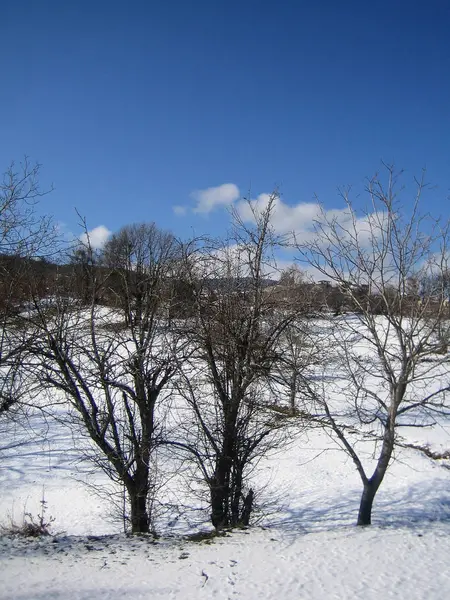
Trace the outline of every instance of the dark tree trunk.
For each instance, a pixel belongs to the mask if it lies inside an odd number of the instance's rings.
[[[239,466],[235,466],[235,467],[232,479],[232,488],[230,491],[230,495],[232,499],[231,506],[231,525],[236,526],[241,525],[241,518],[242,490],[242,483],[243,477],[242,468]]]
[[[150,529],[150,516],[148,510],[149,482],[149,454],[145,446],[136,460],[136,470],[134,475],[132,484],[128,489],[131,511],[131,529],[132,533],[149,533]]]
[[[236,439],[235,424],[236,418],[235,414],[230,413],[227,417],[223,440],[221,450],[216,460],[215,472],[210,485],[211,507],[211,520],[214,527],[219,530],[233,525],[232,520],[232,509],[233,493],[232,484],[233,458],[235,451]]]
[[[228,494],[224,486],[219,484],[215,481],[211,486],[210,494],[211,500],[211,521],[215,529],[219,530],[229,526],[228,505],[227,498]]]
[[[290,395],[289,393],[290,399],[290,410],[292,415],[295,416],[296,412],[296,406],[297,384],[297,376],[298,375],[294,374],[293,375],[290,382]]]
[[[375,496],[385,476],[389,464],[393,449],[394,439],[392,431],[386,430],[382,450],[375,470],[371,478],[365,481],[363,491],[361,498],[357,524],[363,526],[371,524],[371,520],[372,508]]]
[[[371,525],[371,517],[373,504],[375,496],[383,480],[389,465],[391,459],[395,441],[395,431],[394,427],[395,419],[390,416],[386,422],[383,438],[383,442],[381,450],[374,473],[370,479],[366,479],[363,483],[364,486],[361,498],[357,524],[359,526]],[[399,393],[404,393],[403,389]],[[399,402],[395,404],[398,406]]]
[[[219,461],[213,483],[210,485],[211,505],[212,510],[211,517],[213,526],[218,530],[228,527],[248,526],[253,508],[254,493],[251,489],[245,497],[243,493],[243,466],[236,466],[227,456]]]
[[[377,489],[372,483],[368,482],[369,483],[365,484],[361,498],[359,511],[357,523],[358,526],[365,526],[371,524],[371,518],[373,503]]]
[[[223,456],[218,459],[214,476],[210,484],[211,508],[211,520],[214,527],[219,530],[230,525],[229,504],[230,499],[229,497],[230,493],[229,486],[231,467],[227,456]]]
[[[150,520],[147,508],[147,493],[141,491],[137,492],[129,491],[129,496],[131,508],[131,529],[132,533],[149,533],[150,527]]]
[[[250,521],[250,517],[253,509],[254,493],[252,489],[250,489],[244,500],[242,512],[241,517],[241,524],[244,526],[248,526]]]

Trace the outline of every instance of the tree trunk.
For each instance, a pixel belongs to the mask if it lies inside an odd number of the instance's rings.
[[[372,483],[368,482],[364,486],[363,492],[361,498],[359,511],[357,523],[358,526],[365,526],[371,524],[371,518],[373,503],[377,489]]]
[[[150,525],[150,521],[147,506],[147,493],[141,491],[139,492],[129,491],[129,496],[131,508],[131,530],[133,534],[142,533],[149,533]]]
[[[211,505],[211,522],[217,531],[229,526],[228,505],[228,493],[225,486],[220,484],[215,480],[211,485],[210,489]]]
[[[131,529],[132,533],[149,533],[150,529],[150,516],[148,510],[149,482],[149,471],[148,462],[144,461],[141,454],[136,466],[136,471],[133,477],[132,483],[128,488],[131,511]]]
[[[254,493],[252,489],[250,489],[244,500],[241,518],[241,524],[244,526],[248,526],[250,521],[250,517],[253,510]]]
[[[372,508],[375,496],[384,478],[390,462],[395,442],[395,428],[394,430],[395,417],[389,416],[386,422],[383,438],[383,442],[381,450],[374,473],[370,479],[364,481],[364,486],[361,498],[357,524],[359,526],[371,525],[371,520]],[[398,392],[403,394],[405,390]],[[398,406],[399,402],[395,405]]]
[[[296,412],[296,406],[297,384],[297,376],[298,375],[294,374],[293,375],[290,382],[290,391],[289,395],[290,411],[292,416],[295,416]]]
[[[224,444],[225,448],[223,450],[224,454],[217,459],[215,473],[213,479],[210,484],[211,506],[211,520],[214,527],[218,530],[230,526],[230,501],[231,503],[230,490],[231,461],[226,450],[228,444]]]
[[[241,509],[243,493],[242,494],[243,484],[243,471],[240,465],[235,465],[232,480],[230,492],[231,502],[231,526],[237,526],[241,525]]]

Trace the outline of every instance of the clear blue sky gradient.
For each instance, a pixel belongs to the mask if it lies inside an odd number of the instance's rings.
[[[0,168],[26,154],[43,164],[43,185],[53,182],[56,190],[43,201],[42,208],[64,224],[69,232],[78,232],[75,206],[92,227],[102,224],[114,231],[127,222],[153,221],[183,237],[192,231],[218,233],[227,221],[220,211],[205,217],[191,213],[176,217],[171,206],[192,204],[191,191],[230,182],[255,195],[280,186],[285,203],[310,202],[316,193],[328,208],[339,206],[337,186],[347,184],[359,185],[379,168],[381,159],[394,162],[412,175],[427,167],[429,180],[438,186],[429,199],[429,209],[446,215],[450,185],[450,9],[449,0],[406,0],[364,1],[166,0],[129,1],[101,0],[0,0]]]

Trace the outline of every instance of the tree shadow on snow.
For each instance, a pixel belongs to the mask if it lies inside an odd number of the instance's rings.
[[[372,524],[376,526],[399,527],[408,527],[412,528],[423,527],[426,523],[450,521],[450,489],[449,482],[444,479],[432,479],[393,490],[385,490],[381,488],[375,500],[372,516]],[[362,489],[354,489],[339,498],[330,498],[325,505],[317,502],[306,502],[302,505],[291,508],[284,508],[279,517],[270,519],[269,527],[281,529],[288,535],[295,535],[316,532],[328,531],[356,525],[360,498]]]
[[[0,437],[2,441],[0,445],[0,481],[5,482],[16,482],[35,477],[37,473],[44,473],[56,470],[61,471],[73,471],[74,464],[79,462],[82,453],[75,448],[76,444],[69,428],[62,425],[56,421],[50,428],[44,418],[35,415],[22,426],[18,426],[13,422],[4,421],[0,430]]]
[[[343,497],[337,498],[330,498],[326,504],[315,501],[306,501],[300,506],[284,508],[279,518],[271,519],[269,526],[285,530],[285,533],[296,535],[300,533],[308,533],[331,530],[352,525],[355,521],[358,507],[358,493],[349,493]]]
[[[450,488],[448,480],[442,479],[434,479],[410,485],[389,494],[380,492],[380,496],[374,507],[373,524],[392,527],[409,527],[413,528],[429,523],[441,521],[450,521]]]

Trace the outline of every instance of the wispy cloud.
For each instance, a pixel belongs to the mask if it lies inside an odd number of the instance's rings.
[[[271,218],[271,224],[275,232],[282,235],[287,234],[294,234],[296,242],[308,242],[321,236],[317,228],[318,221],[322,224],[323,232],[327,231],[329,225],[333,223],[336,231],[344,237],[358,237],[359,243],[363,246],[370,243],[380,230],[384,219],[383,213],[375,212],[358,218],[348,207],[343,208],[325,209],[318,203],[300,203],[293,205],[287,204],[277,195],[274,199],[273,212]],[[236,202],[236,210],[244,222],[254,222],[257,215],[266,209],[271,198],[272,194],[260,194],[257,198],[249,202],[243,201]]]
[[[79,239],[83,244],[88,245],[93,249],[101,249],[105,244],[110,236],[112,232],[108,228],[103,225],[99,225],[91,230],[82,234]]]
[[[176,205],[172,207],[173,209],[174,214],[177,216],[184,216],[187,214],[188,210],[189,209],[185,206],[180,205]]]
[[[232,183],[227,183],[216,187],[212,187],[202,190],[197,190],[191,193],[191,198],[195,199],[196,205],[192,211],[199,214],[207,214],[219,207],[223,207],[230,206],[239,199],[240,195],[239,187]]]
[[[275,196],[271,223],[276,233],[284,234],[292,231],[301,232],[306,232],[310,230],[314,222],[320,214],[320,206],[316,203],[300,203],[291,206],[283,202],[279,196]],[[266,209],[270,200],[273,196],[272,194],[264,193],[259,195],[256,199],[249,201],[241,201],[237,203],[236,207],[239,214],[242,219],[247,222],[251,222],[255,220],[255,215],[259,214]]]

